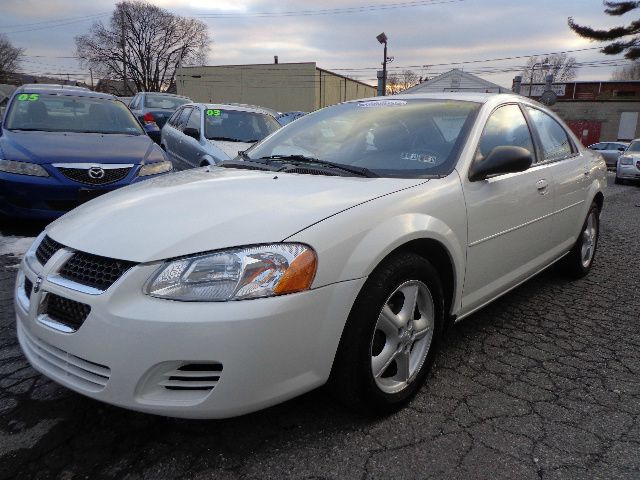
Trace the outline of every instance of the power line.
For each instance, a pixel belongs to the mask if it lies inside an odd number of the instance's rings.
[[[40,30],[60,27],[76,23],[79,23],[98,18],[109,14],[100,14],[102,15],[97,15],[80,19],[70,20],[59,23],[44,25],[34,27],[30,28],[22,29],[8,31],[2,33],[10,34],[30,32]]]
[[[0,28],[20,28],[38,25],[63,22],[74,20],[82,20],[101,16],[108,15],[110,12],[102,12],[100,13],[75,17],[69,17],[30,23],[25,24],[5,25],[0,25]]]
[[[349,14],[403,8],[409,8],[462,2],[467,0],[417,0],[415,1],[402,2],[379,5],[369,5],[323,9],[311,10],[304,10],[277,12],[257,12],[235,13],[221,13],[199,14],[191,15],[200,18],[214,18],[225,19],[255,17],[259,18],[270,17],[312,16],[321,15],[328,15]]]

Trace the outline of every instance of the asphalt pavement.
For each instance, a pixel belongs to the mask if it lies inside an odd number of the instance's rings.
[[[319,390],[262,412],[223,421],[177,420],[126,411],[80,396],[42,377],[28,365],[17,345],[12,297],[18,256],[43,226],[28,223],[0,226],[0,478],[124,478],[129,479],[344,478],[639,479],[640,471],[640,187],[614,185],[611,176],[601,220],[601,235],[594,268],[586,278],[570,282],[551,268],[454,327],[443,344],[427,384],[408,408],[385,418],[370,419],[343,409]]]

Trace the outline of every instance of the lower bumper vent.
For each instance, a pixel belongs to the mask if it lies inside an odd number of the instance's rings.
[[[111,372],[109,367],[95,363],[73,355],[46,342],[30,334],[27,329],[18,322],[18,336],[22,347],[29,360],[37,367],[46,373],[70,383],[79,388],[94,392],[104,389],[109,380]]]
[[[178,368],[164,374],[165,379],[158,384],[168,390],[191,391],[208,391],[213,389],[217,384],[222,373],[223,365],[218,363],[192,363],[183,365]]]

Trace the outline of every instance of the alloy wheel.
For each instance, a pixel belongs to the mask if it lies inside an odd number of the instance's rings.
[[[410,280],[397,287],[386,301],[379,314],[371,343],[371,370],[377,386],[386,393],[397,393],[405,389],[415,378],[427,357],[433,338],[435,323],[435,308],[433,298],[427,286],[422,281]]]
[[[588,268],[592,262],[595,251],[598,231],[598,224],[595,210],[592,210],[589,214],[585,227],[582,233],[581,260],[583,268]]]

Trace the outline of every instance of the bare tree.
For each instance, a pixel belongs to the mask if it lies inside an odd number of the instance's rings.
[[[577,69],[575,57],[568,57],[567,54],[556,54],[545,57],[541,57],[533,56],[528,59],[526,66],[522,72],[523,82],[528,83],[531,81],[531,77],[533,66],[537,64],[543,63],[550,64],[549,68],[544,69],[539,65],[533,71],[533,83],[545,83],[547,75],[553,75],[556,82],[565,82],[575,79]]]
[[[200,20],[178,16],[144,1],[124,1],[117,4],[107,27],[100,21],[93,23],[89,33],[75,37],[77,55],[80,59],[83,66],[92,68],[98,75],[119,80],[123,78],[123,63],[126,65],[127,80],[133,82],[139,91],[164,91],[175,82],[176,71],[179,65],[203,63],[210,43],[206,24]],[[123,31],[125,50],[123,62]],[[121,92],[128,95],[133,92]]]
[[[395,73],[388,75],[387,80],[387,94],[391,95],[399,93],[417,84],[419,79],[418,75],[414,72],[410,70],[405,70],[400,73]]]
[[[0,77],[4,78],[10,73],[14,73],[19,68],[20,60],[24,50],[20,48],[14,47],[6,35],[0,34]]]
[[[603,30],[595,29],[591,27],[577,24],[571,16],[568,20],[569,27],[581,37],[602,42],[611,42],[603,48],[600,52],[610,55],[616,55],[624,52],[626,58],[633,60],[640,58],[640,20],[637,19],[632,21],[626,26],[619,26]],[[605,13],[611,16],[621,16],[636,9],[640,8],[640,1],[604,1]]]
[[[623,81],[628,80],[640,80],[640,63],[634,63],[634,64],[627,66],[621,68],[614,71],[611,76],[611,80],[619,80]]]

